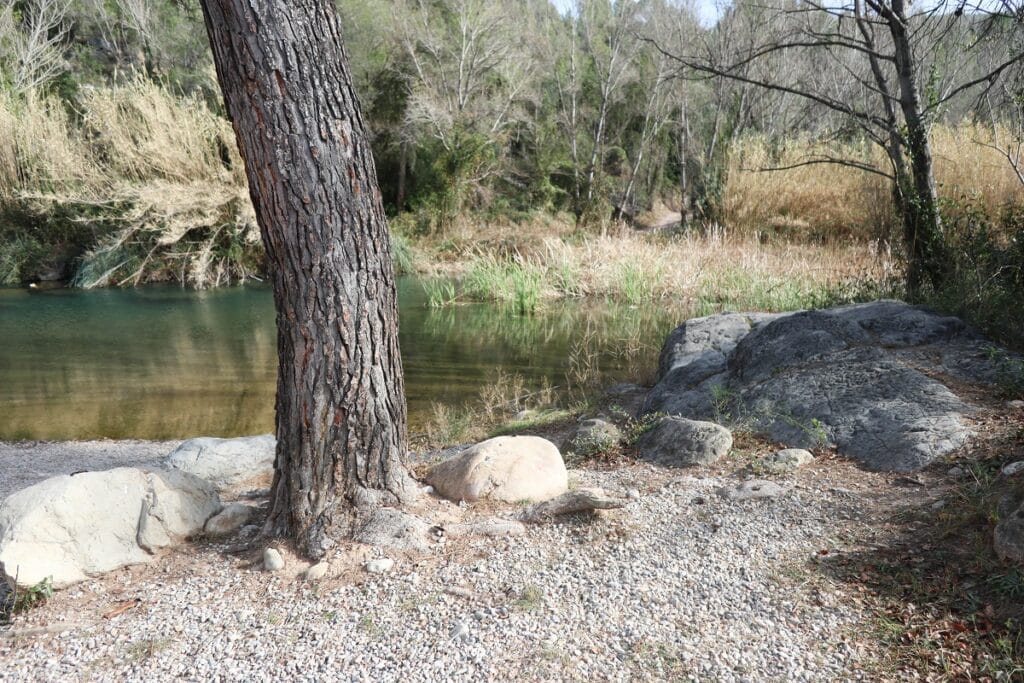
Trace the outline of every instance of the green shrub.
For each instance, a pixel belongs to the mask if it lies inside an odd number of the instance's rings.
[[[955,202],[949,201],[943,203],[943,216],[951,260],[947,280],[942,287],[922,293],[922,302],[963,318],[1000,343],[1013,349],[1024,349],[1024,227],[1024,202],[1008,203],[994,221],[978,200],[965,198]]]

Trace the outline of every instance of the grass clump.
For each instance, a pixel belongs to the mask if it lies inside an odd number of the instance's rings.
[[[944,221],[952,259],[945,283],[940,287],[923,293],[921,302],[961,317],[976,326],[996,341],[1012,348],[1024,349],[1024,258],[1024,201],[1005,205],[997,219],[992,220],[980,197],[944,203]],[[1024,392],[1024,386],[1020,386],[1017,391]]]
[[[22,98],[0,96],[0,216],[6,244],[36,241],[52,257],[68,253],[59,270],[73,269],[77,286],[133,285],[170,279],[199,287],[222,285],[256,276],[262,269],[262,247],[231,125],[197,97],[183,97],[140,77],[123,85],[82,90],[77,99],[74,118],[58,98],[32,93]],[[42,264],[25,251],[4,249],[0,274],[6,282],[35,279]]]
[[[543,606],[544,596],[543,589],[533,584],[527,584],[523,589],[518,598],[514,604],[516,608],[525,611],[534,611],[538,610]]]
[[[424,287],[427,298],[427,305],[432,308],[438,308],[454,304],[458,300],[455,284],[451,279],[443,278],[432,278],[424,281]]]
[[[559,394],[555,387],[545,383],[538,389],[529,388],[524,377],[516,373],[509,373],[499,370],[483,387],[475,400],[464,406],[451,406],[441,403],[432,404],[433,418],[426,424],[423,436],[425,448],[438,448],[546,426],[571,419],[576,411],[561,406]]]
[[[519,315],[531,314],[536,311],[541,302],[544,285],[544,273],[542,269],[521,258],[504,260],[492,254],[481,254],[469,262],[463,284],[463,292],[470,300],[485,301],[492,300],[508,304]]]
[[[16,586],[3,596],[3,600],[0,604],[0,623],[6,623],[11,616],[28,611],[43,604],[52,597],[54,591],[51,578],[47,577],[32,586],[22,589]]]

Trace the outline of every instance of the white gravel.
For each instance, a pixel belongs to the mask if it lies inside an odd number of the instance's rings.
[[[150,567],[126,571],[61,592],[46,605],[21,617],[0,641],[0,680],[339,680],[343,681],[610,680],[812,681],[865,678],[871,654],[860,641],[868,620],[844,584],[833,582],[811,557],[823,549],[836,554],[865,521],[875,494],[887,481],[835,461],[801,471],[793,488],[774,499],[731,501],[714,494],[718,487],[736,483],[738,475],[729,472],[671,471],[644,465],[574,473],[575,485],[639,491],[640,498],[623,509],[529,528],[525,535],[498,539],[447,539],[423,555],[403,556],[364,549],[332,559],[332,575],[312,585],[298,579],[306,566],[287,553],[287,569],[272,574],[261,570],[261,555],[234,556],[215,544],[197,544]],[[385,555],[396,561],[385,574],[367,574],[364,561]],[[141,604],[107,620],[102,615],[137,597]],[[467,515],[493,515],[495,510],[469,509]],[[72,630],[57,634],[62,619]]]

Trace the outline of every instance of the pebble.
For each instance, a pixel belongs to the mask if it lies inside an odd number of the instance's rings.
[[[190,545],[187,572],[150,567],[129,580],[127,595],[142,597],[145,607],[53,637],[17,641],[0,637],[3,681],[70,680],[89,670],[103,680],[201,680],[324,679],[343,671],[345,681],[564,680],[714,680],[726,683],[760,680],[871,680],[874,655],[859,634],[871,632],[875,619],[850,586],[791,578],[795,558],[812,558],[827,547],[829,558],[846,550],[837,540],[870,530],[869,497],[829,491],[828,464],[808,470],[808,489],[793,490],[768,504],[738,504],[715,495],[716,489],[737,484],[734,478],[710,475],[674,479],[666,472],[637,465],[614,471],[580,470],[580,486],[626,491],[642,478],[645,494],[630,505],[589,521],[536,525],[525,535],[495,538],[463,537],[409,557],[410,573],[397,573],[390,557],[366,561],[364,578],[352,577],[332,557],[331,572],[340,578],[326,590],[236,567],[217,544]],[[19,629],[57,622],[62,615],[92,613],[116,602],[108,580],[90,581],[56,594],[45,606],[19,617]],[[809,560],[796,564],[798,572],[822,571]],[[487,518],[469,507],[464,522]]]
[[[323,579],[327,574],[330,568],[330,564],[324,560],[309,567],[304,573],[304,577],[307,581],[314,582]]]
[[[1006,464],[1002,467],[1001,472],[1005,477],[1013,476],[1021,472],[1024,472],[1024,461],[1017,461]]]
[[[272,548],[268,548],[264,551],[263,558],[264,567],[267,571],[274,572],[282,570],[285,566],[285,561],[279,550]]]
[[[371,560],[364,565],[367,572],[378,574],[386,573],[394,567],[395,561],[389,558],[381,558],[377,559]]]

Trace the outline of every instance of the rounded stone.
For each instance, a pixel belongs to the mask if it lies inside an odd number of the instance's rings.
[[[486,440],[435,466],[427,476],[427,481],[442,496],[453,501],[474,501],[484,499],[507,502],[542,501],[558,496],[568,490],[568,473],[558,448],[551,442],[537,436],[505,436]]]
[[[285,561],[281,553],[276,548],[268,548],[264,551],[263,558],[264,568],[268,571],[274,572],[282,570],[285,566]]]
[[[711,464],[725,456],[732,448],[733,439],[729,430],[713,422],[697,421],[675,416],[670,416],[661,419],[637,441],[637,445],[642,459],[662,465],[675,467]]]

